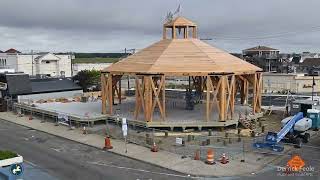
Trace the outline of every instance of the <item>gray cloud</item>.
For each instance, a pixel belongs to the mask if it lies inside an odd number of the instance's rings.
[[[1,0],[0,6],[0,49],[4,50],[13,47],[23,51],[32,49],[50,51],[80,51],[107,52],[120,51],[126,47],[140,49],[147,46],[161,38],[161,29],[165,14],[170,10],[174,10],[178,6],[178,1],[166,0],[119,0],[115,1],[107,0],[30,0],[26,1],[16,0]],[[267,1],[251,0],[203,0],[199,1],[185,0],[182,3],[182,15],[194,21],[199,25],[200,37],[211,37],[214,41],[207,42],[230,51],[240,52],[242,49],[261,44],[279,48],[282,52],[320,51],[320,28],[310,28],[316,26],[320,15],[318,9],[320,1],[316,0],[271,0]],[[270,36],[274,38],[260,38]]]

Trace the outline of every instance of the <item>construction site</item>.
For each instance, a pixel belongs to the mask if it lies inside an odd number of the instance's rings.
[[[292,116],[288,117],[290,113],[288,111],[289,106],[287,98],[285,107],[280,111],[270,108],[262,109],[262,74],[261,69],[226,52],[197,39],[197,24],[181,16],[163,24],[163,39],[136,53],[106,68],[101,71],[101,92],[84,92],[77,90],[72,91],[25,95],[18,96],[18,102],[7,101],[8,108],[15,112],[21,118],[26,116],[29,120],[40,119],[42,123],[49,122],[54,122],[56,126],[61,125],[67,126],[72,130],[77,129],[83,131],[83,134],[96,134],[106,137],[106,147],[111,147],[109,138],[150,148],[153,153],[161,150],[179,155],[183,158],[189,158],[208,162],[209,152],[214,151],[218,157],[225,157],[223,164],[233,161],[238,162],[247,162],[245,157],[250,157],[249,162],[265,165],[279,156],[273,152],[287,152],[295,146],[301,147],[303,143],[307,143],[314,133],[308,130],[320,128],[320,111],[312,107],[292,111]],[[289,144],[279,143],[285,138],[290,133]],[[309,118],[313,118],[312,124]]]

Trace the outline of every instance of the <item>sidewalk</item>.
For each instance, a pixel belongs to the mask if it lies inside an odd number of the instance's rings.
[[[164,151],[160,151],[155,153],[150,151],[150,149],[133,144],[127,144],[128,153],[125,153],[125,145],[123,141],[111,139],[113,149],[109,150],[111,152],[134,159],[169,169],[186,174],[196,176],[226,176],[249,175],[253,172],[256,172],[260,170],[267,164],[271,162],[274,158],[265,158],[262,154],[260,158],[256,155],[251,153],[246,153],[246,163],[240,162],[240,159],[232,160],[227,164],[222,164],[218,162],[214,165],[208,165],[201,161],[197,161],[187,158],[182,159],[180,155]],[[54,124],[49,122],[41,123],[39,119],[28,120],[28,116],[19,117],[11,112],[0,112],[1,119],[24,126],[28,127],[77,142],[89,145],[101,149],[104,145],[104,137],[96,134],[91,134],[83,135],[80,129],[70,130],[65,126],[54,126]]]

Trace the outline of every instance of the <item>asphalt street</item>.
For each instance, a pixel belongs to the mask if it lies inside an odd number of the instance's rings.
[[[108,179],[115,180],[137,179],[141,180],[146,179],[186,179],[189,177],[179,173],[155,166],[127,158],[92,147],[81,144],[24,127],[0,120],[0,149],[5,149],[12,150],[23,156],[28,164],[42,172],[49,174],[53,179],[66,180],[104,180]],[[33,180],[43,180],[43,174],[36,176],[36,173],[32,173],[31,176]],[[25,171],[29,171],[27,167]]]
[[[23,156],[25,161],[25,167],[24,180],[41,180],[45,179],[54,180],[63,180],[67,179],[78,180],[87,179],[91,180],[108,179],[115,180],[119,179],[124,180],[128,179],[141,180],[145,179],[149,180],[154,179],[189,179],[187,175],[182,174],[145,163],[127,158],[108,152],[51,135],[21,126],[0,120],[0,149],[7,149],[15,151]],[[277,165],[270,165],[260,171],[255,173],[250,176],[236,177],[208,178],[200,178],[203,179],[240,179],[246,180],[257,179],[268,180],[272,179],[276,180],[287,179],[319,179],[320,173],[320,140],[319,135],[312,138],[310,143],[306,144],[300,149],[294,149],[285,155],[279,156]],[[306,166],[314,167],[314,171],[310,172],[312,176],[291,176],[287,175],[283,176],[277,169],[278,166],[282,167],[285,166],[289,159],[296,154],[300,155],[305,162]]]

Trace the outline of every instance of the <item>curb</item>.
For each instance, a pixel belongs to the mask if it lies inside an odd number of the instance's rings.
[[[108,152],[113,154],[116,155],[127,158],[141,162],[154,166],[168,170],[185,175],[192,175],[193,177],[190,176],[190,178],[194,178],[209,177],[220,177],[218,176],[207,176],[203,175],[189,174],[168,168],[169,167],[164,167],[157,164],[154,164],[150,162],[144,161],[143,160],[128,156],[126,156],[122,154],[106,150],[105,152]],[[89,146],[103,151],[102,147],[100,148],[97,147],[93,145],[88,144],[71,139],[54,134],[53,134],[49,132],[33,128],[26,125],[23,125],[16,122],[5,120],[7,119],[0,118],[0,120],[4,121],[21,126],[33,129],[38,131],[41,132],[52,135],[56,137],[68,140],[74,142],[79,143],[83,145]]]

